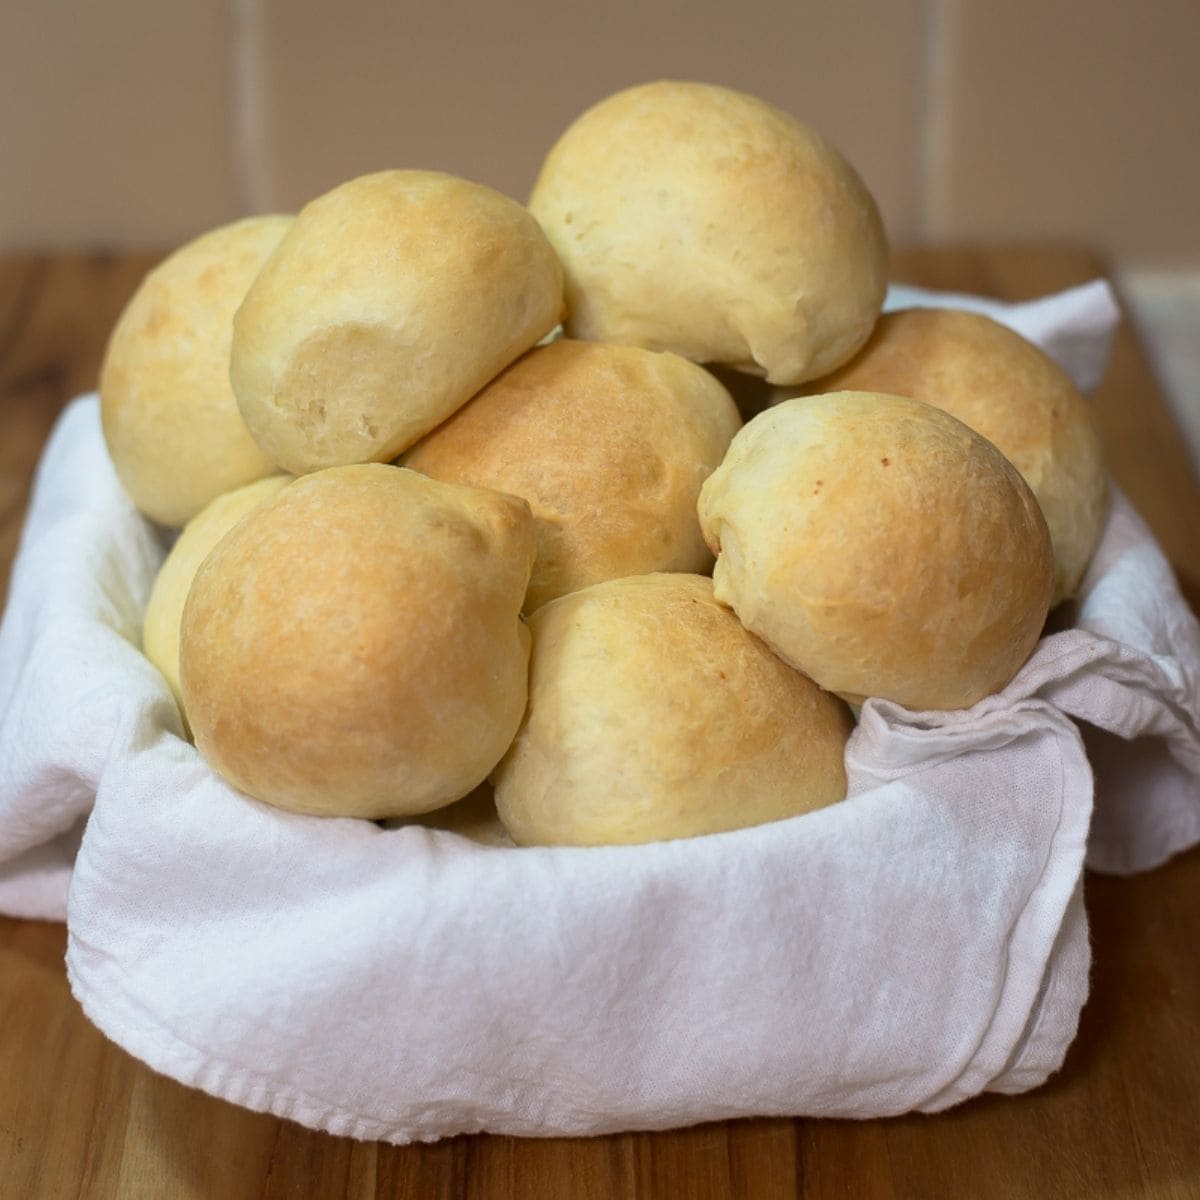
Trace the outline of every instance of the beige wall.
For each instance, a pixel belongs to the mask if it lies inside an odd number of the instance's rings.
[[[1190,0],[823,0],[610,0],[606,3],[344,0],[0,0],[0,247],[174,244],[245,211],[290,210],[343,178],[390,165],[449,169],[525,198],[542,155],[561,129],[587,104],[626,84],[658,77],[699,78],[757,92],[815,125],[853,161],[878,197],[894,241],[1063,238],[1095,245],[1124,267],[1200,266],[1200,74],[1192,65],[1200,42],[1200,5]]]

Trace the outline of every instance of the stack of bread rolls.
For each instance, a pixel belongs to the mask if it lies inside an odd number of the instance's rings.
[[[585,112],[550,149],[526,207],[477,183],[426,170],[388,170],[345,182],[292,216],[257,217],[212,231],[167,258],[143,283],[113,332],[101,377],[102,424],[119,480],[148,518],[182,531],[167,557],[145,613],[144,652],[164,673],[206,762],[249,798],[296,812],[440,826],[493,845],[633,843],[708,834],[795,816],[844,800],[852,706],[874,696],[918,709],[963,708],[1004,687],[1033,651],[1050,607],[1074,593],[1100,532],[1106,493],[1097,437],[1087,406],[1043,352],[986,319],[949,311],[880,315],[887,281],[887,243],[875,201],[850,165],[812,129],[759,99],[713,85],[661,81],[619,92]],[[754,376],[780,401],[744,423],[726,382]]]

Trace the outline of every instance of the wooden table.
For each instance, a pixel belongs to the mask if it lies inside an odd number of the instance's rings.
[[[1141,878],[1085,881],[1094,950],[1093,984],[1079,1032],[1062,1071],[1040,1090],[1022,1097],[985,1096],[942,1114],[862,1122],[774,1119],[715,1124],[664,1133],[544,1141],[477,1135],[410,1147],[354,1143],[231,1106],[157,1076],[111,1044],[88,1024],[70,994],[64,972],[65,930],[59,925],[0,919],[0,1197],[261,1197],[568,1198],[725,1197],[976,1198],[1200,1197],[1200,851],[1194,851]],[[41,256],[0,260],[0,592],[5,590],[35,461],[58,410],[71,395],[93,387],[107,330],[155,255]],[[1200,594],[1200,490],[1129,325],[1119,335],[1105,383],[1095,398],[1114,474],[1160,537],[1194,607]],[[1084,250],[1053,248],[919,250],[896,255],[897,279],[1015,299],[1037,295],[1102,275],[1104,266]]]

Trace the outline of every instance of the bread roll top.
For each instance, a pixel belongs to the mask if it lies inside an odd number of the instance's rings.
[[[300,812],[378,817],[425,811],[461,798],[482,781],[510,743],[524,710],[529,635],[518,618],[534,550],[532,520],[525,502],[498,493],[444,484],[393,466],[363,465],[330,469],[301,478],[241,521],[204,561],[188,596],[181,630],[181,684],[197,745],[216,770],[250,795]]]
[[[106,443],[119,479],[139,510],[166,526],[181,527],[214,498],[277,471],[272,459],[258,446],[242,419],[229,379],[233,316],[262,265],[292,224],[292,217],[272,215],[247,218],[213,230],[179,248],[149,273],[121,314],[110,336],[100,374],[101,419]]]
[[[502,369],[556,326],[562,311],[562,268],[539,226],[520,204],[486,187],[437,172],[393,170],[352,179],[309,203],[251,288],[235,317],[231,377],[245,422],[273,460],[294,474],[336,465],[392,459],[445,418]]]
[[[888,249],[878,209],[860,178],[836,150],[802,122],[753,96],[701,83],[662,81],[619,91],[588,110],[565,131],[544,161],[529,204],[565,264],[568,313],[566,327],[571,336],[670,350],[698,362],[722,363],[786,384],[817,377],[848,359],[866,340],[884,299]]]
[[[494,775],[497,811],[518,844],[634,843],[723,831],[796,815],[843,799],[847,787],[842,756],[852,723],[847,708],[778,658],[714,598],[711,579],[687,574],[655,574],[604,582],[548,603],[530,619],[533,638],[528,712],[513,746]]]
[[[814,391],[866,390],[911,396],[945,410],[991,441],[1017,468],[1038,498],[1050,532],[1055,558],[1055,603],[1074,595],[1100,536],[1107,507],[1107,485],[1098,428],[1090,407],[1064,370],[1037,346],[985,315],[954,309],[911,309],[884,314],[864,349],[851,362],[813,387]]]
[[[701,535],[695,507],[702,482],[720,462],[741,421],[727,392],[708,372],[676,355],[628,347],[561,339],[527,353],[403,457],[405,465],[440,479],[494,488],[527,499],[536,519],[538,548],[527,599],[528,612],[558,596],[602,580],[657,571],[707,571],[713,561]]]
[[[1041,632],[1053,588],[1053,562],[1048,532],[1035,497],[1014,467],[986,440],[938,408],[909,398],[858,392],[843,392],[787,401],[751,420],[735,438],[724,462],[703,486],[699,507],[701,525],[718,559],[714,571],[715,594],[734,608],[744,624],[822,686],[857,704],[874,695],[916,709],[964,708],[1005,685],[1030,654]]]

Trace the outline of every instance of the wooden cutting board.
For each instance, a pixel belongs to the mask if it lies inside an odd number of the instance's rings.
[[[629,1200],[636,1197],[894,1199],[1200,1198],[1200,849],[1140,878],[1087,877],[1085,898],[1092,929],[1094,962],[1091,994],[1063,1070],[1041,1089],[1020,1097],[984,1096],[943,1114],[861,1122],[776,1119],[713,1124],[678,1131],[584,1139],[525,1140],[479,1134],[411,1148],[352,1142],[239,1109],[156,1075],[108,1042],[86,1021],[70,993],[64,973],[64,927],[0,918],[0,1198],[112,1197],[116,1198],[411,1197],[421,1200]],[[0,592],[6,584],[36,461],[57,412],[72,395],[93,388],[108,329],[155,254],[63,255],[0,258]],[[1195,608],[1200,597],[1200,490],[1133,330],[1127,322],[1119,333],[1105,382],[1095,397],[1114,477],[1154,528]],[[919,249],[896,254],[894,277],[907,282],[1016,299],[1032,297],[1104,275],[1104,265],[1084,249],[1055,247]]]

